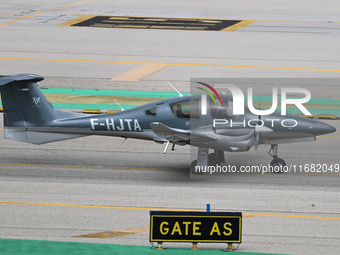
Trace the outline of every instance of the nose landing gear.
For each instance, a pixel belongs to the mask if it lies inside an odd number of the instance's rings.
[[[283,173],[283,169],[286,165],[286,163],[282,158],[278,158],[277,153],[278,149],[278,145],[276,144],[271,144],[271,148],[268,153],[270,155],[274,158],[273,159],[270,164],[270,165],[272,168],[274,173]]]

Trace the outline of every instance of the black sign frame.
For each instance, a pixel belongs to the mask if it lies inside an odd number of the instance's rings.
[[[149,238],[150,242],[181,242],[204,243],[241,243],[242,231],[242,212],[191,212],[157,211],[150,211],[150,232]]]

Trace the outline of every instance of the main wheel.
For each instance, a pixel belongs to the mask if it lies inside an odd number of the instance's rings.
[[[283,173],[283,169],[286,165],[286,163],[283,159],[279,158],[275,158],[271,161],[270,166],[272,167],[273,171],[273,173]]]
[[[204,172],[198,171],[196,171],[197,161],[198,160],[194,160],[191,164],[190,166],[190,170],[191,174],[200,175],[204,174]]]
[[[197,165],[197,160],[196,160],[192,161],[192,162],[190,166],[190,172],[194,174],[198,173],[194,171],[196,170],[195,169]]]

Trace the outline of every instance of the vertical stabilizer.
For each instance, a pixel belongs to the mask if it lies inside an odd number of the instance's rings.
[[[5,138],[23,142],[34,143],[38,144],[78,137],[81,135],[75,135],[71,136],[51,134],[45,131],[45,134],[41,133],[37,136],[35,131],[29,131],[37,127],[49,127],[52,122],[57,119],[70,118],[78,117],[78,114],[59,110],[54,108],[46,98],[39,88],[36,82],[43,80],[43,77],[32,74],[20,74],[0,77],[0,87],[4,116]]]

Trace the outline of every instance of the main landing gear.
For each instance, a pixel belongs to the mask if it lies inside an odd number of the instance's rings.
[[[190,170],[192,174],[202,174],[207,173],[207,166],[212,166],[221,165],[221,163],[225,163],[224,151],[215,150],[214,153],[209,153],[209,149],[207,148],[198,148],[198,158],[191,163]],[[277,157],[278,145],[276,144],[272,144],[270,149],[268,153],[270,155],[274,158],[273,159],[270,163],[273,173],[283,173],[284,171],[284,167],[286,167],[286,162],[281,158]],[[201,167],[196,167],[199,166]]]
[[[222,165],[220,164],[225,163],[224,151],[216,150],[214,150],[214,153],[210,153],[208,156],[208,165]]]
[[[272,143],[271,148],[268,153],[270,155],[274,158],[273,159],[270,164],[270,165],[272,168],[274,173],[281,173],[283,172],[283,168],[286,166],[286,162],[281,158],[278,158],[277,153],[278,149],[278,145],[277,144],[273,144]]]
[[[224,152],[218,150],[214,150],[214,153],[209,153],[209,148],[198,148],[198,158],[191,163],[190,169],[191,173],[196,174],[201,174],[206,173],[206,167],[209,166],[214,166],[222,164],[220,163],[225,163]],[[200,165],[200,168],[195,167]]]

